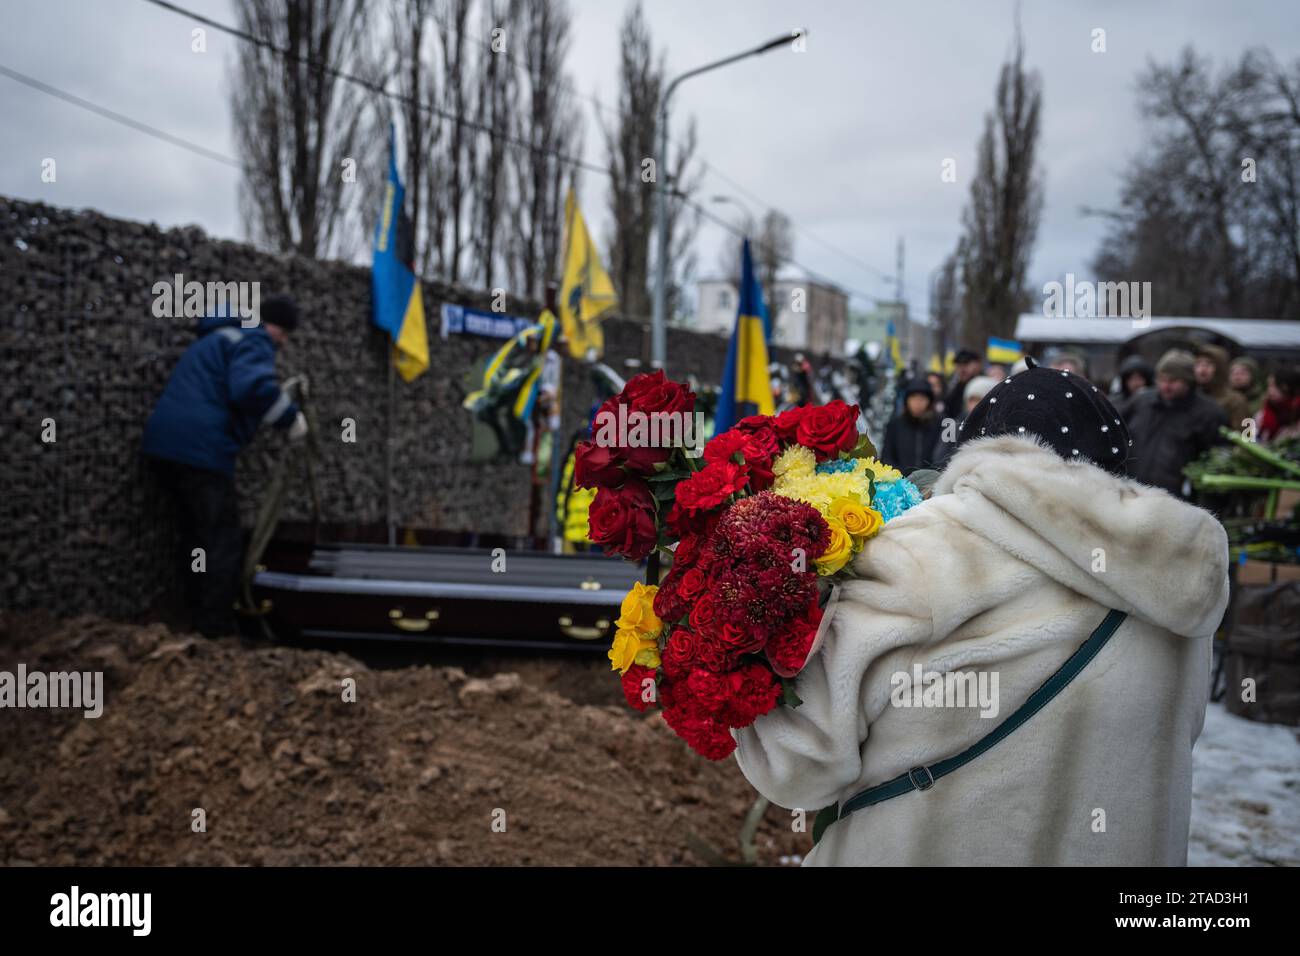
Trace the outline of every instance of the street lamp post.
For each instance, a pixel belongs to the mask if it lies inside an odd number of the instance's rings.
[[[760,55],[806,35],[806,31],[796,30],[791,35],[778,37],[759,46],[680,74],[669,83],[661,99],[658,112],[658,144],[655,180],[656,186],[655,209],[657,248],[652,323],[652,366],[662,368],[666,365],[666,318],[668,273],[667,196],[666,180],[668,161],[668,106],[672,93],[685,80],[752,56]]]

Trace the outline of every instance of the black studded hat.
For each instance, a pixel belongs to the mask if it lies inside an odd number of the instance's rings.
[[[980,438],[1007,435],[1034,435],[1067,460],[1086,459],[1112,473],[1126,476],[1131,444],[1129,432],[1120,415],[1099,388],[1075,373],[1039,366],[1029,357],[1027,369],[995,385],[960,425],[958,447]]]

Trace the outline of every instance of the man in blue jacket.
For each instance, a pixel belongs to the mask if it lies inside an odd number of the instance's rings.
[[[245,329],[237,316],[210,316],[199,321],[199,337],[180,358],[144,430],[143,451],[177,504],[184,551],[186,598],[195,629],[210,637],[236,633],[233,609],[241,563],[241,539],[234,476],[236,458],[262,423],[286,430],[293,441],[304,436],[307,428],[305,418],[280,385],[275,370],[275,351],[296,327],[300,315],[293,299],[278,295],[262,302],[257,325]],[[197,564],[194,548],[203,549],[203,565]]]

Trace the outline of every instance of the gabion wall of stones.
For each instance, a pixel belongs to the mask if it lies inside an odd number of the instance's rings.
[[[344,524],[382,523],[386,516],[385,449],[390,415],[387,339],[371,325],[369,270],[349,264],[267,254],[246,245],[210,238],[196,227],[170,229],[0,196],[0,440],[4,494],[0,496],[0,607],[131,616],[146,611],[178,581],[171,511],[138,453],[143,426],[178,356],[193,340],[194,319],[153,316],[153,283],[182,273],[186,281],[259,281],[263,297],[284,290],[298,298],[305,321],[278,359],[282,375],[308,374],[321,454],[317,475],[323,521]],[[443,301],[488,308],[487,294],[425,282],[425,310],[429,321],[432,369],[411,384],[397,382],[392,414],[395,519],[398,525],[521,536],[527,533],[529,475],[521,465],[471,463],[471,418],[461,407],[474,366],[501,345],[498,340],[468,336],[437,337],[439,308]],[[673,328],[669,341],[672,375],[717,383],[725,360],[726,340]],[[278,434],[265,430],[240,459],[238,475],[244,523],[250,524],[280,450]],[[626,373],[626,360],[646,357],[649,337],[642,323],[607,321],[605,362]],[[565,366],[564,432],[569,435],[588,415],[595,393],[585,370],[572,361]],[[304,484],[292,492],[285,518],[308,519],[312,510]],[[535,315],[537,304],[515,299],[506,304],[511,314]],[[341,441],[344,418],[355,420],[355,443]],[[42,441],[44,420],[54,419],[55,441]]]

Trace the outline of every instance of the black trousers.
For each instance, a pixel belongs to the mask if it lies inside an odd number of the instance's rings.
[[[181,537],[180,572],[185,584],[185,597],[193,628],[207,636],[231,635],[238,632],[233,606],[237,595],[243,551],[234,478],[222,473],[159,459],[150,459],[151,465],[176,506]],[[194,549],[202,549],[204,561],[200,565]]]

